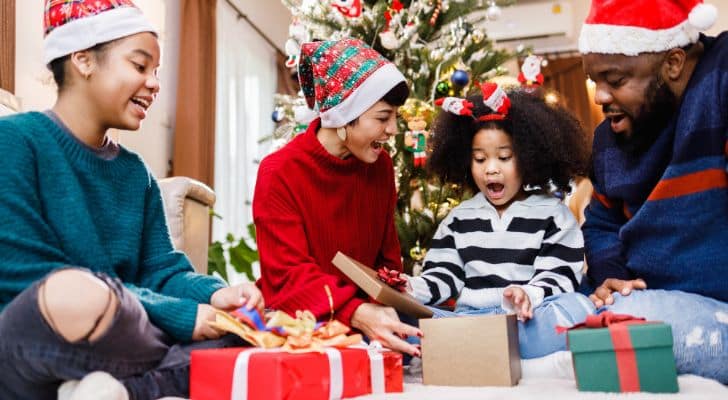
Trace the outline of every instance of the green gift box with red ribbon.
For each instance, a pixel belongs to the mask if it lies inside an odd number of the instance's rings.
[[[678,393],[677,377],[673,349],[673,339],[670,325],[659,322],[649,322],[641,318],[604,312],[598,315],[590,315],[584,323],[578,324],[568,330],[568,343],[573,359],[578,388],[581,391]]]

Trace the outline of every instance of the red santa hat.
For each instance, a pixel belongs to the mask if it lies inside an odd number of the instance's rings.
[[[717,18],[717,11],[715,7],[700,0],[592,0],[591,10],[584,23],[579,40],[579,52],[584,53],[619,54],[633,56],[648,52],[660,52],[694,43],[698,40],[699,32],[710,28]]]
[[[145,32],[156,32],[156,30],[131,0],[46,0],[44,16],[44,61],[47,65],[54,60],[77,51],[88,49],[98,44],[107,42],[138,33]]]

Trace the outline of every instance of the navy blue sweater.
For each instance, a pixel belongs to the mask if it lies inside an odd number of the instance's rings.
[[[583,227],[588,265],[588,275],[596,286],[607,278],[631,279],[643,278],[649,288],[681,290],[728,301],[728,174],[726,158],[728,153],[728,31],[715,38],[701,36],[705,50],[688,84],[677,113],[650,148],[640,155],[630,155],[618,149],[608,121],[603,122],[596,129],[593,148],[594,166],[593,180],[595,194],[586,212],[586,221]]]

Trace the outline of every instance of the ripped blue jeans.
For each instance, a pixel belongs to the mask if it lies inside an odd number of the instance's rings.
[[[598,311],[607,310],[621,314],[629,314],[650,320],[661,321],[671,325],[674,343],[673,347],[678,374],[693,374],[717,380],[724,384],[728,384],[728,348],[725,343],[728,339],[728,303],[695,294],[672,290],[637,290],[626,296],[622,296],[618,293],[614,293],[615,301],[613,305],[603,307]]]

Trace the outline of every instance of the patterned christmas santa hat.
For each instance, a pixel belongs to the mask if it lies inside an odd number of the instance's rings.
[[[579,40],[579,52],[584,53],[619,54],[633,56],[648,52],[660,52],[694,43],[698,40],[699,32],[710,28],[717,18],[717,12],[715,7],[700,0],[592,0],[591,10],[583,25]]]
[[[138,33],[145,32],[156,32],[156,30],[131,0],[46,0],[44,16],[44,61],[47,65],[54,60],[77,51],[88,49],[96,45]]]
[[[318,111],[321,118],[321,126],[328,128],[342,127],[358,117],[377,102],[393,88],[405,79],[401,72],[389,61],[359,39],[348,38],[343,40],[306,43],[302,45],[299,67],[299,82],[309,107]]]

